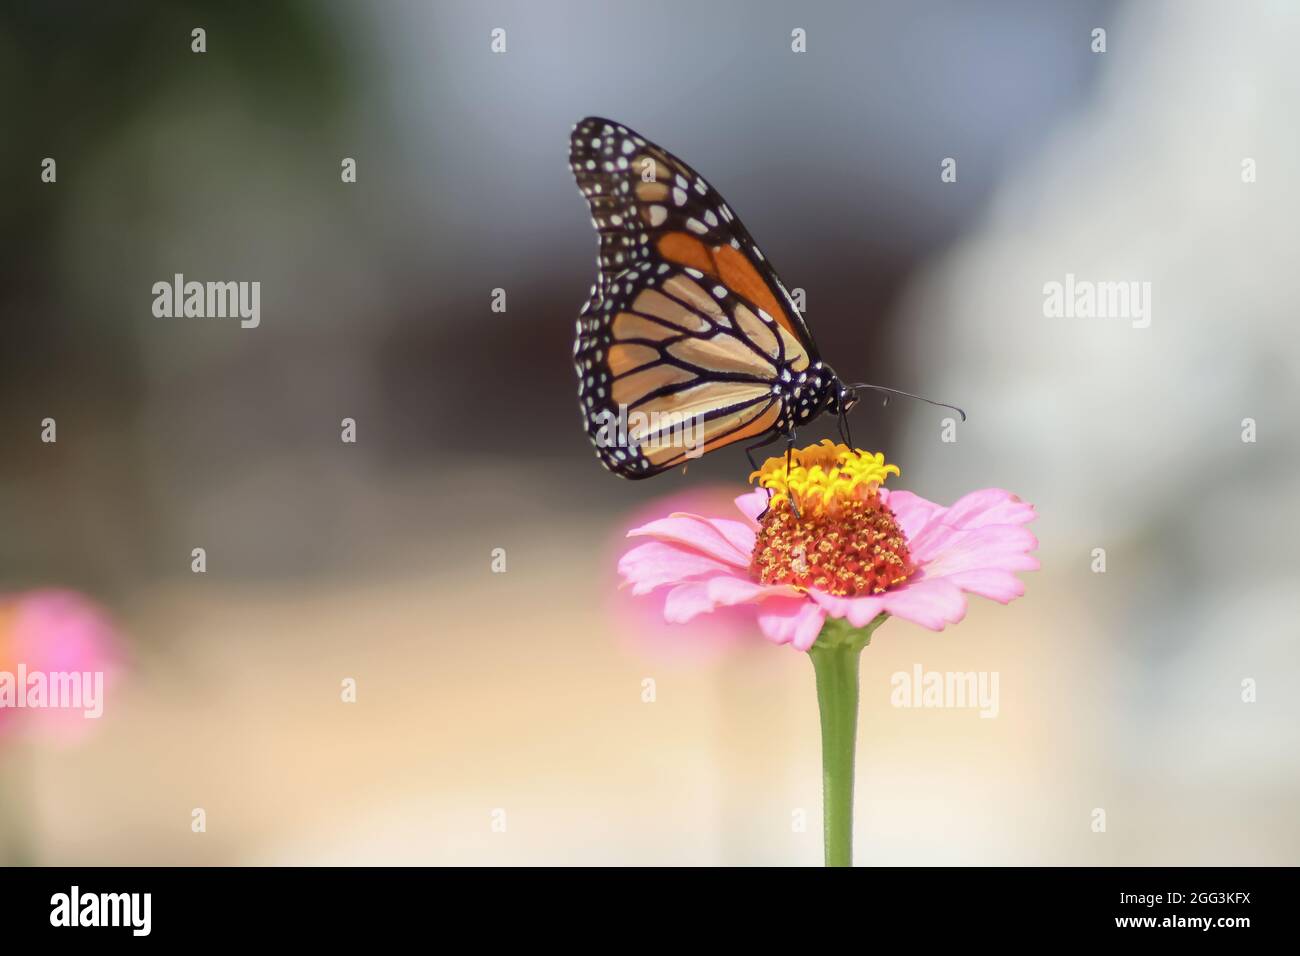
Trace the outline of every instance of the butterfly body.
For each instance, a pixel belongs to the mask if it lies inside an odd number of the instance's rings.
[[[570,166],[590,208],[599,239],[598,278],[578,320],[575,353],[580,409],[598,457],[606,467],[625,478],[645,478],[672,468],[717,448],[745,440],[748,451],[784,437],[792,443],[795,430],[827,411],[842,417],[857,397],[820,358],[809,328],[792,297],[740,221],[719,194],[686,163],[621,124],[592,116],[575,125],[570,144]]]

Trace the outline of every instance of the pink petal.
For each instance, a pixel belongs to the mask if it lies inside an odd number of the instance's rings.
[[[980,569],[960,572],[948,576],[944,578],[968,593],[973,593],[1006,604],[1025,593],[1025,583],[1009,570],[993,569]]]
[[[767,599],[784,600],[801,597],[801,592],[790,586],[765,586],[748,579],[725,573],[707,580],[682,583],[670,591],[665,602],[664,617],[668,623],[685,623],[700,614],[713,611],[720,607],[754,603]]]
[[[732,519],[716,518],[709,520],[720,534],[741,553],[745,556],[745,562],[747,566],[752,557],[756,542],[756,532],[748,523]]]
[[[787,585],[764,585],[754,581],[733,576],[713,577],[708,583],[708,592],[711,599],[718,605],[732,605],[752,603],[770,598],[787,597],[801,597],[802,593],[797,588]]]
[[[646,594],[663,585],[677,583],[707,575],[711,576],[732,571],[731,565],[676,545],[658,541],[652,541],[633,548],[620,558],[617,566],[619,574],[632,586],[632,593],[636,595]]]
[[[706,582],[691,582],[676,586],[667,595],[664,607],[664,620],[671,624],[682,624],[688,622],[698,615],[712,611],[715,605],[708,596]]]
[[[797,650],[806,651],[814,643],[824,623],[826,613],[819,605],[805,597],[795,598],[776,598],[763,602],[760,606],[757,618],[761,630],[768,639],[778,644],[791,643]]]
[[[815,589],[808,591],[810,597],[833,617],[845,619],[854,627],[863,627],[876,617],[884,608],[884,595],[873,595],[858,597],[843,597],[826,594]]]
[[[668,517],[656,520],[628,532],[627,537],[650,536],[663,541],[672,542],[692,548],[705,555],[735,566],[747,567],[752,553],[752,543],[749,551],[742,551],[709,519],[694,515],[678,513]]]
[[[1037,548],[1037,538],[1027,529],[1017,525],[996,525],[953,532],[944,539],[941,549],[922,560],[927,577],[939,577],[963,571],[985,568],[996,568],[1006,570],[1035,570],[1038,566],[1037,560],[1027,553]]]
[[[883,594],[883,609],[892,615],[908,620],[932,630],[942,630],[946,624],[959,622],[966,613],[967,601],[960,588],[951,581],[944,578],[934,579],[920,578]]]
[[[1021,501],[1014,495],[1002,489],[984,489],[965,496],[951,507],[934,512],[921,530],[907,535],[909,548],[914,558],[923,563],[930,561],[944,550],[961,532],[979,528],[1001,525],[1015,526],[1033,520],[1036,515],[1032,506]]]
[[[1003,489],[989,488],[969,493],[948,508],[943,521],[960,527],[971,528],[997,524],[1022,524],[1034,520],[1036,513],[1033,506],[1023,501],[1016,495]]]
[[[900,528],[909,542],[918,536],[930,521],[946,510],[940,505],[907,491],[893,491],[882,488],[880,492],[881,499],[893,511]]]
[[[760,487],[735,499],[736,506],[756,529],[759,523],[759,518],[767,508],[769,496],[768,492]]]

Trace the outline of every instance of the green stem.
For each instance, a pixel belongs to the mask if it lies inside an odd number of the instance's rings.
[[[825,866],[852,867],[853,798],[856,733],[858,706],[858,664],[862,648],[844,645],[816,644],[809,651],[815,670],[821,722],[822,745]]]
[[[823,778],[823,818],[825,865],[829,867],[852,867],[852,860],[856,733],[859,695],[859,662],[862,649],[869,643],[872,633],[888,616],[882,614],[863,628],[853,628],[842,620],[828,619],[821,633],[809,652],[815,671],[821,725]]]

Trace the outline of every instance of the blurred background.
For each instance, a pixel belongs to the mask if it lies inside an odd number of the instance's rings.
[[[1047,3],[497,3],[388,1],[261,5],[9,3],[0,12],[0,173],[0,594],[67,587],[103,607],[117,635],[103,718],[65,734],[25,718],[0,723],[0,861],[54,864],[819,864],[820,754],[812,668],[798,651],[768,645],[736,620],[668,632],[616,588],[614,565],[629,523],[681,499],[725,515],[749,468],[734,448],[648,482],[621,482],[598,467],[578,419],[571,358],[573,323],[594,276],[595,235],[566,165],[569,126],[589,113],[622,121],[697,167],[728,199],[792,288],[802,288],[823,355],[844,375],[962,403],[971,418],[945,443],[941,409],[867,401],[854,415],[854,438],[902,466],[893,484],[945,503],[976,487],[1006,486],[1038,505],[1042,566],[1010,609],[975,599],[965,622],[940,634],[892,621],[863,656],[857,847],[860,864],[1295,864],[1300,861],[1300,625],[1295,293],[1300,14],[1288,3]],[[1000,715],[890,707],[890,674],[913,669],[999,672]],[[152,284],[173,277],[261,282],[261,322],[154,318]],[[1065,278],[1152,282],[1152,323],[1043,316],[1043,286]],[[957,182],[940,182],[943,158],[957,159]],[[340,182],[342,158],[356,159],[357,182]],[[339,440],[343,417],[356,419],[356,443]],[[43,158],[57,160],[57,182],[41,182]],[[834,434],[823,420],[800,439]]]

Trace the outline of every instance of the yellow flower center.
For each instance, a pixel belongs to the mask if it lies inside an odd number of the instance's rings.
[[[771,493],[768,509],[761,518],[751,567],[762,583],[812,588],[838,596],[859,596],[880,593],[906,580],[916,569],[893,513],[881,499],[877,490],[889,474],[899,475],[898,466],[885,463],[883,453],[869,454],[826,440],[793,453],[788,470],[786,456],[770,458],[749,477]]]

